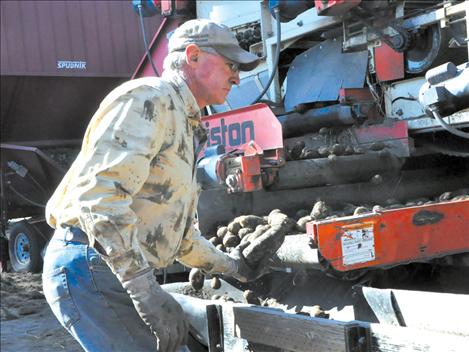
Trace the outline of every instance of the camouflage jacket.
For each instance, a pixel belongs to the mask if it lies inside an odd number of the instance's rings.
[[[210,272],[230,272],[234,265],[229,257],[217,249],[202,236],[194,224],[198,190],[195,175],[195,154],[194,136],[201,127],[199,109],[194,97],[183,79],[174,72],[166,72],[162,78],[148,77],[129,81],[114,89],[103,101],[88,125],[79,154],[46,206],[46,219],[52,227],[67,225],[77,226],[87,233],[93,247],[96,240],[104,250],[106,261],[120,280],[124,280],[143,270],[153,267],[162,269],[177,259],[187,266],[198,267]]]

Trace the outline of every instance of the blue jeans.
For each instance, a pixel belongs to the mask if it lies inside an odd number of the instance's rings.
[[[102,351],[110,352],[119,351],[156,351],[156,339],[135,310],[130,298],[118,280],[95,250],[86,244],[86,235],[69,229],[57,229],[46,250],[43,273],[43,288],[45,296],[53,312],[61,324],[80,343],[84,350],[89,352]]]

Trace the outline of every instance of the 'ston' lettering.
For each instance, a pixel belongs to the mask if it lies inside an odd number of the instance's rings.
[[[209,131],[208,134],[208,146],[217,145],[222,144],[228,146],[237,146],[242,145],[250,141],[255,139],[254,123],[250,120],[245,121],[241,123],[233,122],[235,123],[227,124],[225,123],[225,119],[222,118],[220,121],[220,126],[210,128],[209,122],[204,123]]]

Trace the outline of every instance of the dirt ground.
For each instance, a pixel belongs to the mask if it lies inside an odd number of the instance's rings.
[[[1,339],[0,348],[1,352],[45,351],[50,352],[65,351],[69,352],[82,351],[79,345],[58,322],[49,307],[42,292],[42,285],[41,274],[19,273],[1,273],[0,289],[0,325]]]

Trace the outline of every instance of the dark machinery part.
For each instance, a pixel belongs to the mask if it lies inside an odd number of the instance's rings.
[[[327,127],[341,125],[352,125],[358,120],[354,118],[354,115],[350,106],[336,104],[327,107],[312,109],[304,113],[292,113],[284,116],[280,116],[279,120],[282,124],[284,138],[302,135],[315,131],[323,127]]]
[[[287,22],[292,20],[295,18],[301,13],[305,11],[314,6],[313,2],[308,0],[269,0],[269,7],[273,16],[276,20],[280,20],[280,22]],[[274,12],[274,7],[278,7],[280,11],[279,13]]]
[[[373,18],[373,13],[365,8],[358,6],[351,10],[354,17],[360,22],[370,31],[374,33],[385,43],[394,50],[398,52],[402,52],[406,50],[410,45],[411,37],[407,31],[395,25],[388,23],[386,27],[392,28],[395,34],[391,36],[384,33],[383,29],[373,24],[368,18]],[[381,23],[387,21],[383,19],[379,19]]]
[[[446,116],[465,108],[469,108],[469,64],[467,63],[456,67],[453,63],[449,62],[439,66],[428,71],[425,77],[427,81],[421,88],[419,94],[419,100],[429,115],[434,117],[445,130],[460,137],[469,139],[469,133],[456,129],[444,121],[440,116]]]
[[[405,52],[405,72],[412,74],[421,74],[429,69],[433,66],[449,61],[453,61],[459,64],[463,62],[465,55],[465,48],[448,49],[448,44],[450,37],[449,29],[445,28],[440,28],[439,24],[435,24],[418,30],[413,34],[412,46]]]
[[[400,159],[386,152],[382,152],[368,154],[336,157],[332,159],[326,158],[291,161],[283,168],[279,169],[278,180],[271,188],[271,190],[282,190],[327,185],[333,185],[357,182],[371,179],[374,175],[383,173],[389,175],[399,170],[402,164]]]

